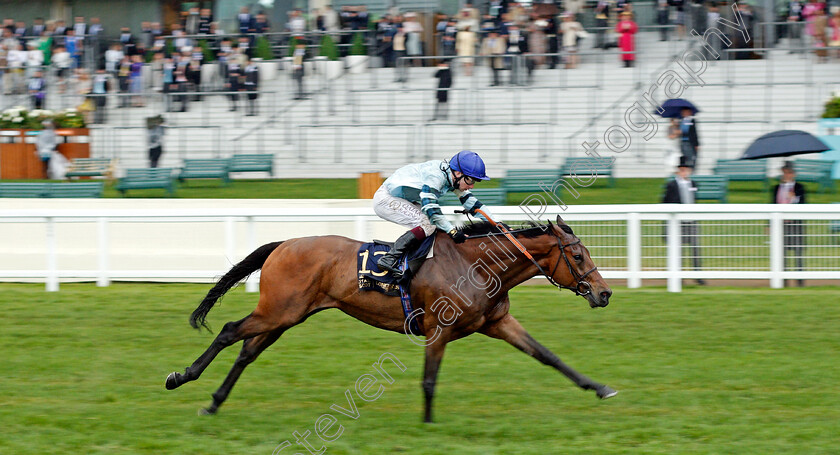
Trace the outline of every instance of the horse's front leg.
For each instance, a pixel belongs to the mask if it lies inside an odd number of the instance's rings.
[[[595,382],[583,374],[579,373],[563,362],[552,352],[533,339],[515,318],[508,313],[504,318],[481,329],[480,332],[488,336],[506,341],[512,345],[543,363],[553,367],[558,370],[584,390],[595,390],[598,396],[603,399],[609,398],[617,394],[615,390],[606,385]]]
[[[425,347],[425,353],[424,376],[422,386],[424,393],[425,402],[424,423],[432,423],[432,406],[437,377],[442,359],[444,354],[446,343],[444,336],[441,336],[436,340]]]

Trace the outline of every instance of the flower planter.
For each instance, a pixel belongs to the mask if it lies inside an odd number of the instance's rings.
[[[264,61],[260,59],[254,58],[253,61],[256,62],[259,69],[259,73],[260,81],[269,81],[275,79],[281,63],[275,60],[268,61]]]
[[[349,55],[345,57],[348,70],[349,74],[364,74],[367,70],[369,57],[366,55]]]

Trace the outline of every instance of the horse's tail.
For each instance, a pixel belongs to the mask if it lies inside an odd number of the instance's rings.
[[[234,266],[223,276],[218,281],[208,293],[190,317],[190,324],[193,328],[198,329],[202,326],[210,331],[205,321],[207,315],[216,302],[221,299],[224,294],[241,281],[246,278],[252,273],[262,268],[262,267],[269,256],[283,241],[266,244],[258,248],[240,262]]]

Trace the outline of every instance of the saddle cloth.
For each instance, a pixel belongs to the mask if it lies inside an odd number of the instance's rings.
[[[393,243],[377,241],[362,244],[358,251],[357,260],[357,267],[359,286],[359,290],[375,290],[390,296],[400,296],[399,284],[408,285],[412,276],[417,273],[427,257],[432,257],[434,236],[430,236],[425,239],[418,248],[408,254],[407,262],[408,270],[404,272],[404,277],[400,283],[389,272],[380,270],[376,263],[383,255],[389,251]],[[405,258],[400,258],[400,270],[405,270]]]

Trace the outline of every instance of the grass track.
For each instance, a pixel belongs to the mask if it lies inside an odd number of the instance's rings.
[[[104,289],[88,284],[63,284],[61,293],[45,294],[42,285],[0,284],[0,344],[4,353],[0,378],[0,454],[270,454],[278,443],[308,429],[322,413],[332,412],[345,429],[340,439],[327,444],[327,454],[407,453],[414,454],[837,454],[836,424],[840,419],[840,370],[836,365],[840,315],[836,287],[793,290],[690,288],[678,295],[660,289],[617,290],[610,308],[591,311],[583,300],[547,287],[525,287],[512,293],[513,311],[530,333],[575,368],[620,390],[618,397],[605,401],[575,388],[569,381],[504,343],[476,335],[448,347],[439,382],[434,425],[420,424],[422,350],[399,335],[370,328],[336,311],[322,312],[288,333],[249,367],[218,416],[198,417],[195,410],[206,405],[231,365],[239,346],[224,351],[198,381],[171,392],[163,389],[165,375],[188,365],[210,343],[212,336],[189,329],[186,318],[209,287],[205,285],[116,284]],[[392,352],[408,366],[376,401],[367,403],[355,398],[362,417],[355,421],[329,410],[331,404],[347,405],[343,395],[383,352]],[[252,311],[257,297],[238,288],[208,318],[215,329]],[[313,434],[309,440],[319,448],[322,442]],[[307,453],[302,447],[280,453]]]

